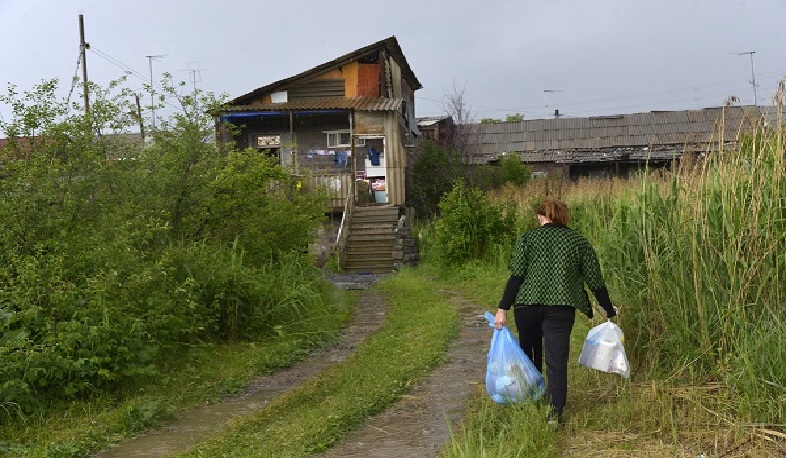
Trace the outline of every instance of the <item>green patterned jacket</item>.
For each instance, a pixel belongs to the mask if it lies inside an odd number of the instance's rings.
[[[509,309],[511,305],[549,305],[572,306],[580,310],[588,316],[592,318],[592,309],[584,284],[597,296],[600,292],[604,297],[600,304],[605,308],[611,309],[607,291],[596,252],[586,238],[568,227],[554,223],[549,223],[526,232],[519,237],[510,265],[511,279],[517,278],[519,285],[513,302],[513,294],[506,294],[507,298],[500,302],[500,308]]]

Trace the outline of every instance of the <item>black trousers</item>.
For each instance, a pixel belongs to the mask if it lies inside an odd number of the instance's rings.
[[[556,413],[561,416],[567,399],[567,372],[570,344],[570,336],[575,320],[575,308],[567,306],[522,306],[516,305],[514,309],[515,322],[519,335],[520,346],[541,373],[543,373],[542,366],[544,343],[545,339],[545,359],[547,371],[547,385],[549,402]]]

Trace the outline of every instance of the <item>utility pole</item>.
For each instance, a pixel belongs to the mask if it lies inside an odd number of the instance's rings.
[[[139,95],[135,94],[135,98],[137,109],[136,115],[139,126],[143,145],[145,141],[144,123],[142,116],[140,100]]]
[[[153,83],[153,65],[152,67],[153,60],[157,60],[166,56],[164,55],[149,55],[145,56],[149,61],[150,83],[151,99],[151,111],[152,125],[152,129],[154,132],[156,127],[155,104],[155,93]]]
[[[757,99],[757,85],[755,77],[753,54],[755,54],[755,51],[751,51],[747,52],[734,53],[739,56],[744,55],[750,55],[751,70],[752,78],[750,82],[753,86],[754,106],[758,106]]]
[[[556,89],[545,89],[543,90],[544,94],[544,100],[546,112],[546,113],[548,117],[549,112],[548,103],[548,94],[550,93],[563,92],[562,90]]]
[[[86,57],[86,49],[89,49],[90,44],[85,42],[84,24],[83,15],[81,14],[78,16],[79,20],[80,44],[80,50],[82,66],[83,82],[83,91],[85,115],[89,115],[90,106],[89,103],[89,91],[87,70]]]

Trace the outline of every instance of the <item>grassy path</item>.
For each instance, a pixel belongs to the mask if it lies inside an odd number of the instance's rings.
[[[293,389],[329,367],[347,358],[358,344],[380,328],[385,320],[386,307],[381,306],[384,302],[379,292],[371,291],[360,295],[355,310],[355,317],[349,324],[338,341],[313,351],[308,356],[291,367],[258,377],[251,381],[239,396],[202,406],[196,409],[184,412],[174,421],[159,429],[112,447],[97,455],[102,458],[117,458],[134,456],[155,457],[164,457],[172,454],[186,452],[204,440],[240,418],[250,415],[262,409],[278,397]]]
[[[370,416],[383,410],[408,392],[412,383],[428,374],[430,370],[444,360],[449,342],[458,334],[457,308],[449,305],[449,300],[434,289],[432,283],[422,281],[416,272],[406,270],[380,285],[391,306],[384,326],[371,337],[358,345],[354,353],[341,364],[327,369],[315,378],[278,398],[260,412],[240,420],[224,431],[183,456],[202,457],[305,457],[327,449]]]

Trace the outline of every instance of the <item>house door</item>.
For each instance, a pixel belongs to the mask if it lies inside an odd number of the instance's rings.
[[[365,153],[361,150],[360,152],[365,155],[364,162],[364,178],[368,182],[373,202],[380,203],[388,203],[387,176],[385,158],[385,144],[383,136],[358,136],[364,139],[365,143]]]

